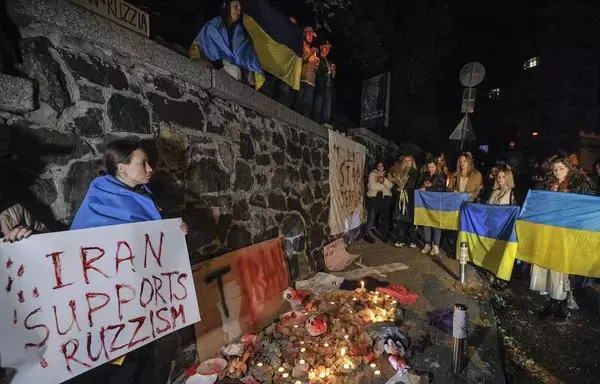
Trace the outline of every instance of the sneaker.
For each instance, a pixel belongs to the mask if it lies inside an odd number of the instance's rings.
[[[430,252],[432,248],[430,244],[426,244],[424,248],[422,249],[421,253],[426,254]]]
[[[406,244],[399,242],[397,242],[393,245],[397,248],[404,247],[405,245]]]
[[[431,256],[435,256],[439,255],[440,252],[439,247],[438,245],[433,245],[430,254]]]
[[[417,248],[417,245],[414,243],[410,243],[409,246],[411,248]]]

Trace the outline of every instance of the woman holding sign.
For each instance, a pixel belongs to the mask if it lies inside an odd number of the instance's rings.
[[[162,219],[160,209],[155,203],[154,196],[146,185],[150,181],[153,170],[149,164],[148,155],[139,142],[123,141],[115,141],[107,145],[104,158],[106,173],[92,181],[85,197],[72,222],[71,230],[149,221]],[[132,383],[137,382],[152,383],[154,376],[153,370],[150,363],[154,353],[154,343],[151,343],[107,364],[103,365],[70,381],[70,383]],[[182,221],[180,229],[186,234],[188,229],[186,224]]]

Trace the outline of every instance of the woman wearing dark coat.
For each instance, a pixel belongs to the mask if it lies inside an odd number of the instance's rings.
[[[422,181],[420,182],[421,188],[419,190],[431,192],[446,192],[446,176],[442,173],[435,158],[431,158],[426,161],[427,169],[423,176]],[[423,226],[425,245],[421,252],[425,254],[429,254],[433,256],[439,255],[439,248],[441,237],[441,229]]]
[[[393,219],[396,223],[396,247],[401,247],[407,244],[412,248],[416,248],[416,231],[413,223],[414,219],[414,194],[419,178],[419,174],[413,156],[408,155],[403,157],[400,163],[395,165],[390,169],[389,178],[395,185],[396,189],[396,196],[393,211]]]

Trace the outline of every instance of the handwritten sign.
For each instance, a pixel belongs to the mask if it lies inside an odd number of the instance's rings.
[[[346,251],[345,246],[344,239],[340,238],[325,246],[324,249],[324,258],[325,266],[331,271],[340,271],[344,269],[350,265],[353,261],[357,259],[360,255],[355,255],[351,254]]]
[[[329,179],[331,195],[330,204],[330,221],[331,235],[336,235],[340,233],[345,233],[360,226],[364,220],[364,201],[365,197],[364,182],[364,170],[366,154],[365,147],[329,129],[329,150],[330,166]]]
[[[122,0],[70,0],[73,2],[91,11],[116,23],[143,35],[149,38],[150,32],[150,24],[148,14],[140,9]]]
[[[4,243],[0,245],[0,341],[0,353],[2,365],[18,369],[12,384],[41,383],[59,383],[121,356],[178,329],[199,322],[200,318],[184,235],[179,228],[181,219],[165,220],[39,235],[13,244]]]
[[[285,305],[282,295],[289,282],[287,265],[283,250],[283,238],[276,238],[194,265],[193,275],[199,305],[203,321],[195,326],[197,341],[197,352],[201,361],[215,356],[220,347],[236,339],[246,333],[256,332],[270,324],[282,312]]]

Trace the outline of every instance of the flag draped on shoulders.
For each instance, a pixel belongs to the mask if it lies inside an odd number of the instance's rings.
[[[244,26],[251,37],[262,68],[297,90],[300,88],[300,78],[302,66],[303,40],[303,30],[291,21],[266,0],[245,0],[241,2],[244,14],[243,21]]]
[[[560,192],[538,191],[529,191],[516,225],[518,240],[518,258],[544,268],[564,273],[592,277],[600,277],[600,197]]]
[[[200,51],[210,61],[224,60],[262,76],[263,70],[261,66],[252,40],[247,34],[243,26],[240,22],[234,23],[231,30],[232,35],[230,44],[229,32],[220,15],[205,24],[199,32],[190,49],[190,58],[196,60],[200,58]]]
[[[97,178],[91,183],[87,193],[82,203],[75,216],[70,229],[72,230],[122,224],[156,220],[160,220],[162,217],[150,196],[150,192],[146,186],[142,186],[144,194],[131,190],[113,176],[105,175]]]
[[[469,201],[470,197],[469,193],[437,192],[415,191],[414,225],[418,225],[451,230],[458,230],[459,222],[459,211],[462,203]]]
[[[469,261],[476,265],[484,268],[493,273],[499,278],[506,280],[510,280],[517,251],[517,239],[515,233],[515,225],[519,212],[519,206],[491,205],[468,203],[461,206],[459,234],[457,244],[457,256],[462,242],[467,243],[469,252]]]

